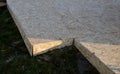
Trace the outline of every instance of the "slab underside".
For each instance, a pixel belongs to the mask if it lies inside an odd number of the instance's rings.
[[[35,55],[40,54],[49,50],[64,47],[64,46],[75,45],[86,58],[99,70],[101,74],[120,74],[120,0],[8,0],[8,8],[20,32],[31,55]]]

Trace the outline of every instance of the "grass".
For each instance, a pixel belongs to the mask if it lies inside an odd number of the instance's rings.
[[[1,9],[0,7],[0,74],[80,74],[78,70],[77,61],[77,59],[76,54],[80,52],[73,46],[63,48],[52,51],[49,52],[35,57],[31,57],[28,52],[26,47],[17,28],[15,24],[6,7],[2,7]],[[98,74],[95,69],[95,72],[91,70],[91,71],[86,72],[83,74]]]

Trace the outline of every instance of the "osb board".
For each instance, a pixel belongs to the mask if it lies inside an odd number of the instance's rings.
[[[40,54],[49,50],[50,50],[63,47],[67,45],[70,45],[74,44],[80,51],[101,73],[102,74],[120,74],[120,23],[120,0],[8,0],[8,7],[12,16],[16,23],[19,29],[31,55],[35,55]]]

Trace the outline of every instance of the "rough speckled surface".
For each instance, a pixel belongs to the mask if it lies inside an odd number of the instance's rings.
[[[73,44],[73,38],[74,40],[74,44],[84,55],[101,73],[102,74],[120,74],[120,0],[8,0],[8,7],[24,39],[29,50],[31,55],[36,55],[48,50],[49,49],[53,49],[64,46]]]

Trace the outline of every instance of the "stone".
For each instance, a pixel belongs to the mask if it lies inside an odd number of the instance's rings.
[[[41,54],[54,49],[64,47],[64,46],[75,45],[84,56],[98,69],[101,74],[120,74],[120,0],[8,0],[7,2],[8,8],[20,32],[31,55],[36,55]]]

